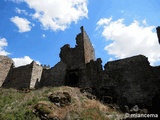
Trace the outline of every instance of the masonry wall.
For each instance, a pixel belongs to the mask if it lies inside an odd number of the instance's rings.
[[[85,64],[84,63],[84,59],[83,50],[81,50],[81,47],[77,46],[74,48],[70,48],[70,45],[64,45],[61,49],[60,56],[61,60],[65,65],[66,63],[67,68],[69,69],[84,68]]]
[[[32,68],[31,79],[30,80],[30,84],[29,88],[31,88],[31,89],[39,87],[40,82],[42,74],[43,69],[42,66],[38,65],[37,63],[33,61],[31,64]]]
[[[53,86],[53,87],[57,86],[61,86],[65,84],[66,67],[66,65],[61,61],[59,62],[55,65],[55,66],[50,69],[45,69],[43,70],[42,75],[41,81],[40,83],[41,87],[46,86]]]
[[[105,70],[103,76],[102,87],[106,87],[107,88],[105,92],[103,93],[106,95],[110,95],[114,98],[118,100],[117,101],[118,104],[123,106],[127,104],[128,105],[139,105],[139,107],[142,107],[142,105],[147,106],[152,106],[152,98],[157,90],[158,90],[157,81],[158,80],[153,69],[154,68],[150,66],[148,61],[146,57],[142,55],[137,55],[139,56],[136,56],[120,60],[109,62],[105,65]],[[111,95],[108,91],[111,91],[112,93]]]
[[[41,66],[37,64],[35,64],[37,63],[33,61],[32,63],[25,66],[23,66],[17,67],[12,69],[10,75],[9,75],[7,80],[4,83],[3,87],[5,87],[10,88],[8,87],[19,89],[24,88],[28,88],[32,89],[36,87],[38,87],[39,83],[41,79],[42,71],[43,70],[42,66]]]
[[[91,42],[90,41],[90,40],[86,32],[84,31],[83,27],[81,27],[82,31],[83,39],[84,44],[83,42],[84,46],[84,55],[85,63],[91,62],[89,61],[91,60],[95,60],[95,52]]]
[[[9,58],[5,56],[1,56],[0,54],[0,86],[1,88],[3,84],[7,79],[11,69],[12,69],[13,65],[12,67],[13,64],[13,61]]]
[[[61,49],[60,55],[61,61],[62,61],[66,64],[68,69],[75,69],[79,68],[80,69],[84,69],[86,67],[86,63],[90,62],[90,60],[94,60],[95,58],[94,48],[93,47],[88,36],[83,27],[83,26],[79,29],[81,29],[81,33],[79,33],[76,37],[76,44],[78,44],[74,47],[76,48],[70,48],[70,45],[64,45]]]
[[[96,61],[91,60],[90,62],[86,64],[86,67],[87,79],[88,77],[87,81],[90,81],[90,87],[97,88],[100,86],[101,86],[102,82],[102,70],[103,72],[102,68],[102,64],[101,66],[102,61],[99,57]]]
[[[87,70],[86,65],[86,63],[89,63],[90,61],[95,59],[94,49],[87,34],[82,26],[80,29],[81,31],[76,37],[76,44],[75,48],[71,48],[70,45],[67,44],[65,45],[61,48],[60,57],[62,62],[66,65],[66,70],[65,68],[66,73],[65,78],[65,85],[73,86],[78,87],[92,86],[90,85],[92,84],[90,80],[91,79],[89,75],[90,75],[89,70]]]
[[[7,83],[5,83],[5,87],[10,87],[18,89],[25,88],[29,88],[30,86],[31,77],[32,73],[32,67],[29,63],[29,65],[23,66],[18,67],[13,69],[10,77],[11,77]]]

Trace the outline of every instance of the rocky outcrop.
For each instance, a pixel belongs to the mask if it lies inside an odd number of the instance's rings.
[[[96,99],[96,96],[94,95],[93,88],[88,88],[90,87],[86,88],[82,88],[81,87],[80,92],[84,94],[83,95],[92,100],[92,99]]]
[[[50,101],[54,103],[56,105],[62,107],[69,105],[71,102],[71,97],[68,92],[56,92],[58,93],[53,93],[48,97]]]
[[[34,110],[35,108],[34,113],[34,114],[42,120],[60,120],[58,116],[59,114],[54,111],[58,108],[57,107],[46,102],[40,102],[34,106]]]
[[[41,101],[37,103],[34,107],[34,111],[35,115],[41,119],[42,120],[60,120],[60,114],[62,114],[62,106],[63,108],[71,104],[71,97],[69,93],[67,92],[56,92],[51,94],[50,94],[48,98],[49,98],[49,101]]]

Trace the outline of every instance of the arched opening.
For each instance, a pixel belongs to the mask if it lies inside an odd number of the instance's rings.
[[[78,87],[79,81],[79,72],[76,68],[76,70],[71,70],[67,72],[66,77],[65,85],[73,87]]]

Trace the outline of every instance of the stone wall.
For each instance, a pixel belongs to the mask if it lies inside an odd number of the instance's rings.
[[[30,85],[29,88],[33,89],[34,88],[38,88],[41,81],[40,82],[41,78],[43,69],[42,66],[38,65],[37,63],[33,61],[31,64],[32,68],[31,77],[30,81]]]
[[[24,66],[17,67],[12,69],[12,70],[8,78],[4,83],[3,87],[10,88],[8,87],[19,89],[24,88],[28,88],[32,89],[36,87],[40,81],[41,79],[42,71],[42,69],[43,71],[42,66],[38,65],[37,63],[33,61],[31,64]]]
[[[66,69],[66,65],[61,61],[62,62],[58,62],[55,66],[50,69],[44,69],[42,75],[41,81],[40,83],[41,87],[46,86],[55,86],[53,87],[57,86],[61,86],[64,85],[65,81]]]
[[[87,70],[86,71],[88,80],[87,78],[87,81],[91,82],[89,83],[90,87],[97,88],[100,86],[101,86],[102,76],[102,70],[103,72],[102,67],[102,61],[99,57],[96,61],[91,60],[90,62],[86,64],[86,68]]]
[[[95,52],[91,42],[90,41],[90,40],[86,32],[83,27],[82,25],[81,29],[81,33],[83,41],[83,45],[84,49],[83,47],[84,51],[84,55],[85,63],[89,63],[91,59],[92,60],[95,60]]]
[[[59,86],[63,86],[63,85],[75,87],[91,87],[95,89],[95,93],[99,99],[103,100],[103,96],[110,96],[113,98],[113,102],[119,104],[122,109],[126,105],[132,106],[137,105],[142,108],[157,106],[157,98],[160,99],[160,66],[154,67],[150,66],[147,57],[143,56],[144,55],[139,55],[124,59],[113,61],[106,63],[103,71],[102,66],[102,61],[100,58],[95,61],[94,49],[87,34],[86,33],[83,27],[81,27],[81,32],[76,37],[76,44],[75,48],[71,48],[68,44],[63,46],[59,55],[61,59],[55,66],[51,68],[46,66],[41,66],[37,64],[33,61],[31,64],[24,66],[13,68],[13,61],[7,57],[3,56],[0,56],[0,86],[6,87],[10,87],[18,89],[23,88],[39,88],[45,86],[53,86],[51,87]],[[158,38],[160,35],[159,33],[160,29],[158,26],[157,31]]]
[[[79,33],[76,37],[76,44],[78,44],[74,47],[76,48],[70,48],[70,45],[67,44],[62,47],[61,50],[60,55],[61,61],[62,61],[66,64],[68,69],[76,69],[78,68],[83,69],[85,68],[85,64],[89,62],[91,61],[89,60],[94,60],[95,58],[94,48],[93,47],[88,36],[83,27],[81,27],[81,33]]]
[[[29,65],[23,66],[18,67],[13,69],[9,80],[6,82],[5,83],[4,87],[9,87],[18,89],[25,88],[29,88],[30,86],[32,71],[32,67],[29,63]]]
[[[1,56],[0,54],[0,88],[4,82],[5,81],[7,80],[9,73],[13,66],[13,61],[9,58],[5,56]]]
[[[79,46],[78,46],[74,48],[70,48],[70,45],[64,45],[61,49],[60,56],[61,60],[65,65],[66,63],[67,68],[70,69],[83,68],[85,66],[84,61],[84,59],[83,52]]]
[[[157,83],[158,81],[157,77],[154,71],[153,67],[150,66],[148,61],[146,57],[142,55],[138,55],[140,56],[136,56],[120,60],[109,62],[105,65],[105,69],[103,75],[102,88],[107,88],[105,92],[105,95],[109,95],[113,96],[113,98],[117,100],[116,102],[120,105],[124,106],[125,104],[129,105],[133,105],[137,104],[142,107],[143,105],[146,106],[152,106],[152,98],[155,94],[158,89]],[[109,94],[108,91],[111,91],[115,93]]]

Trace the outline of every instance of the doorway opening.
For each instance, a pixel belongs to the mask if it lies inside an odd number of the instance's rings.
[[[65,85],[73,87],[78,87],[79,81],[79,69],[73,69],[75,70],[71,70],[67,71],[66,78]]]

